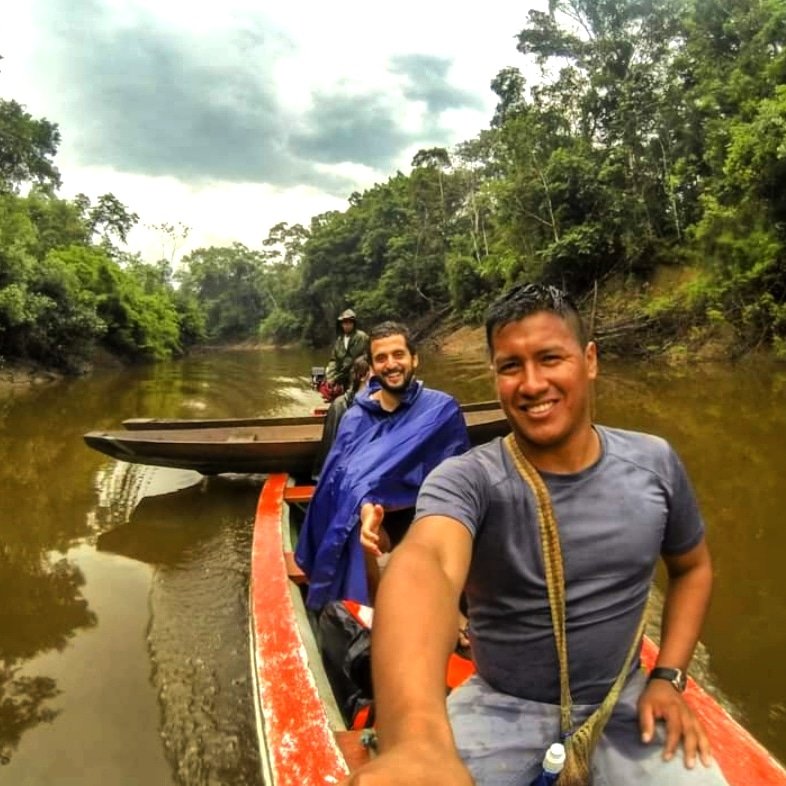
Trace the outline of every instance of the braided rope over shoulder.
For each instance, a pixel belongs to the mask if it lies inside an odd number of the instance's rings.
[[[636,632],[620,671],[604,700],[577,730],[573,731],[572,712],[572,700],[570,692],[566,628],[566,609],[564,569],[558,527],[548,490],[541,476],[524,455],[511,433],[504,438],[504,443],[522,479],[528,484],[536,498],[541,541],[551,617],[560,670],[560,724],[566,747],[566,759],[564,767],[557,781],[557,786],[588,786],[591,781],[591,756],[618,699],[643,635],[646,618],[646,606]]]

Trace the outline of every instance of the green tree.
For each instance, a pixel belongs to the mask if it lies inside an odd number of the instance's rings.
[[[198,249],[183,258],[181,267],[176,275],[183,296],[193,298],[200,306],[205,318],[205,336],[210,342],[243,340],[256,335],[260,324],[272,308],[271,300],[265,291],[265,255],[261,252],[251,250],[238,242],[229,247],[215,247]]]
[[[305,245],[310,236],[309,231],[300,224],[290,225],[285,222],[280,222],[272,227],[263,243],[265,250],[263,254],[264,264],[259,277],[260,288],[270,300],[270,309],[259,325],[259,335],[263,338],[279,344],[295,341],[301,338],[304,328],[304,321],[300,315],[302,311],[302,273],[301,268]]]
[[[24,183],[37,183],[51,190],[60,187],[60,175],[52,160],[56,153],[60,140],[60,135],[57,125],[45,119],[34,119],[17,101],[0,99],[0,193],[17,193]]]

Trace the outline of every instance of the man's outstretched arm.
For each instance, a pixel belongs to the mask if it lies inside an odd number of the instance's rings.
[[[464,526],[453,519],[440,516],[428,516],[416,522],[403,541],[393,552],[382,578],[377,599],[372,636],[372,668],[380,755],[370,763],[353,774],[346,783],[355,786],[402,784],[430,786],[437,781],[448,786],[468,786],[474,781],[458,757],[446,711],[445,675],[448,658],[456,644],[459,596],[464,586],[471,556],[471,536]]]

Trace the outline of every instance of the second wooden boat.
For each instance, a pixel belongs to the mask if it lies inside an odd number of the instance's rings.
[[[310,477],[321,441],[323,422],[320,417],[307,416],[300,418],[263,419],[263,423],[237,425],[239,421],[232,421],[234,425],[191,426],[171,425],[174,421],[157,428],[110,431],[92,431],[83,436],[89,447],[119,460],[135,463],[195,470],[207,475],[223,473],[257,473],[286,472],[299,477]],[[471,442],[475,445],[507,433],[510,429],[497,401],[468,404],[462,407]]]

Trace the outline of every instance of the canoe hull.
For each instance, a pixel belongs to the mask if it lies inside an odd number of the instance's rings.
[[[84,440],[88,446],[115,459],[134,463],[193,470],[209,475],[223,473],[265,473],[284,471],[297,476],[310,475],[321,439],[322,423],[318,421],[304,425],[240,428],[214,428],[154,431],[128,431],[90,432],[84,435]]]
[[[323,425],[322,418],[307,416],[303,418],[266,419],[249,419],[257,425],[236,425],[245,421],[227,421],[234,425],[215,425],[206,427],[178,426],[153,429],[133,429],[122,431],[92,431],[83,436],[88,446],[115,459],[135,463],[194,470],[207,475],[225,473],[259,473],[286,472],[297,477],[310,477],[318,453]],[[497,402],[467,405],[464,414],[472,444],[480,444],[508,432],[507,422]]]
[[[284,511],[283,494],[288,482],[287,475],[271,475],[264,485],[257,508],[252,548],[252,571],[249,597],[252,669],[255,685],[255,703],[264,783],[276,786],[303,786],[338,783],[349,771],[337,743],[335,732],[342,730],[335,713],[330,718],[325,699],[319,689],[316,676],[321,668],[312,651],[310,660],[302,629],[307,625],[305,608],[289,581],[284,556]]]

